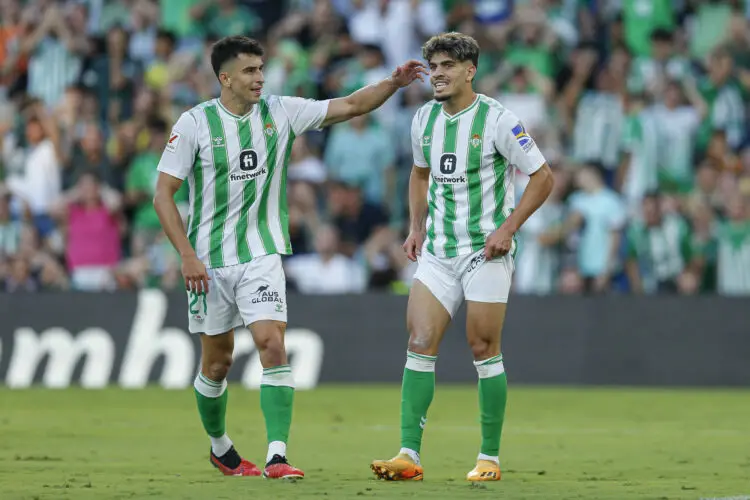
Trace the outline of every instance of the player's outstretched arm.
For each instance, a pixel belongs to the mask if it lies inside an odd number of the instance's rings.
[[[325,119],[322,124],[323,127],[348,120],[356,116],[368,113],[376,109],[386,102],[398,89],[407,86],[417,79],[424,81],[423,75],[428,74],[424,64],[415,60],[411,60],[393,70],[392,76],[377,83],[364,87],[345,97],[333,99],[330,101]]]

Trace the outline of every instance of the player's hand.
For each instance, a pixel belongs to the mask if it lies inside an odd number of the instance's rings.
[[[426,236],[424,231],[412,231],[408,236],[405,242],[402,247],[406,253],[409,260],[416,262],[418,256],[421,256],[421,249]]]
[[[501,225],[501,227],[496,230],[487,238],[485,246],[485,256],[487,260],[491,260],[497,257],[503,256],[509,252],[512,246],[513,232],[510,231],[506,225]]]
[[[400,88],[407,86],[417,79],[424,82],[424,77],[422,76],[428,74],[425,65],[421,62],[414,60],[409,60],[404,64],[396,68],[391,75],[392,82]]]
[[[181,271],[185,281],[186,290],[197,294],[204,293],[208,293],[209,287],[208,283],[211,279],[208,275],[205,265],[194,255],[192,255],[183,259]]]

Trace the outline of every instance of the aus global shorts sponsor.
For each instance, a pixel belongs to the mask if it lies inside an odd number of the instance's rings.
[[[457,184],[466,183],[467,181],[466,177],[464,176],[453,177],[447,176],[433,176],[435,182],[446,184]]]
[[[275,303],[279,305],[283,308],[284,301],[279,293],[271,288],[270,285],[261,285],[252,295],[251,303],[255,304],[264,303]]]
[[[252,180],[258,177],[267,173],[266,167],[260,170],[255,172],[244,173],[240,174],[230,174],[230,181],[235,182],[240,182]]]

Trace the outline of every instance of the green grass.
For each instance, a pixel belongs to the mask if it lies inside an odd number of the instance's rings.
[[[399,433],[399,388],[366,386],[330,387],[298,393],[290,446],[290,461],[305,470],[308,477],[295,483],[267,481],[259,478],[224,478],[208,464],[208,440],[201,429],[192,391],[63,390],[0,391],[0,499],[80,499],[173,498],[177,499],[298,498],[348,499],[352,498],[507,499],[691,499],[750,495],[750,391],[734,390],[654,390],[543,388],[511,387],[501,456],[504,476],[499,484],[473,485],[463,480],[478,452],[476,388],[438,385],[422,449],[425,478],[424,483],[388,483],[372,479],[368,464],[375,458],[387,458],[397,453]],[[254,462],[265,458],[265,440],[257,393],[235,388],[230,388],[228,429],[239,451]]]

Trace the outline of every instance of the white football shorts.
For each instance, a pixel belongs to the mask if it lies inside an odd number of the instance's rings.
[[[418,266],[414,278],[423,283],[453,317],[464,300],[489,303],[507,303],[509,296],[514,268],[513,258],[510,253],[490,261],[486,260],[483,249],[471,254],[450,258],[438,257],[428,252],[425,245],[418,260]]]
[[[274,254],[258,257],[247,263],[207,270],[210,278],[208,294],[195,294],[188,291],[189,329],[190,333],[203,333],[210,335],[222,334],[234,328],[247,326],[259,320],[273,320],[287,322],[286,291],[286,283],[280,255]]]

